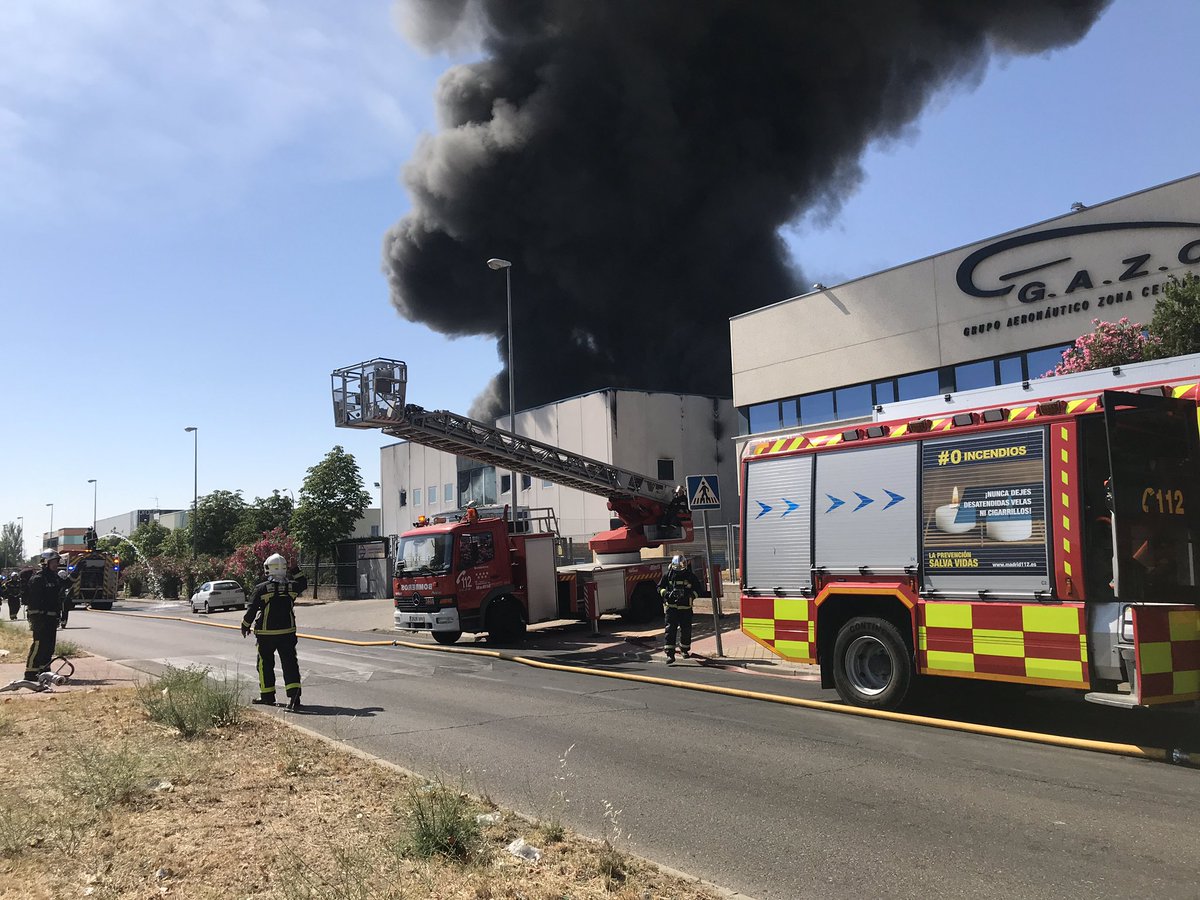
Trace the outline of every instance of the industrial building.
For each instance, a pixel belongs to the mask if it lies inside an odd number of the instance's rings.
[[[1091,207],[1076,203],[1069,214],[838,285],[814,285],[813,291],[731,318],[733,393],[741,441],[835,421],[862,420],[884,412],[889,405],[923,398],[952,407],[959,392],[1030,382],[1048,374],[1077,337],[1093,330],[1092,320],[1149,322],[1167,279],[1200,273],[1200,175],[1194,175]]]

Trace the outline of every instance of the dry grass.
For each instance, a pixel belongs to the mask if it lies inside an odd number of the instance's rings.
[[[717,895],[693,882],[672,878],[616,849],[614,840],[598,844],[564,832],[560,841],[547,845],[537,826],[501,810],[497,822],[484,822],[461,859],[421,855],[415,846],[413,797],[434,798],[468,822],[493,809],[442,784],[428,785],[342,753],[264,715],[250,715],[241,723],[183,741],[175,731],[149,721],[134,690],[55,694],[33,701],[0,703],[4,747],[20,751],[0,753],[0,900],[48,900],[63,897],[134,900],[170,896],[201,900],[384,900],[440,898],[570,900],[703,900]],[[519,836],[543,850],[541,861],[531,864],[506,853],[503,848]]]
[[[0,649],[9,650],[9,655],[2,658],[4,663],[24,663],[30,648],[31,636],[24,619],[14,622],[5,618],[0,621]],[[88,656],[74,641],[66,639],[60,631],[56,641],[56,655],[72,657]],[[7,617],[7,606],[4,606],[4,616]]]

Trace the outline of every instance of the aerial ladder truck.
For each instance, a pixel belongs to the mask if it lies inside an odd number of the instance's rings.
[[[422,518],[400,536],[394,578],[394,624],[398,630],[429,631],[439,643],[453,644],[465,630],[508,642],[523,637],[527,624],[564,618],[593,618],[615,612],[634,622],[648,622],[663,611],[656,587],[668,560],[642,559],[641,550],[694,539],[692,520],[684,496],[668,483],[442,410],[431,411],[406,403],[407,366],[404,362],[380,358],[339,369],[331,374],[335,422],[338,427],[379,430],[388,435],[605,497],[619,525],[590,538],[595,564],[555,567],[554,534],[549,516],[523,518],[480,516],[471,508],[457,521],[428,521]]]

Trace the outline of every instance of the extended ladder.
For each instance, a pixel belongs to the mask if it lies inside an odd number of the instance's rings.
[[[332,374],[332,393],[336,426],[341,427],[382,430],[385,434],[547,480],[615,500],[646,500],[666,506],[672,500],[673,486],[644,475],[512,433],[448,411],[428,411],[418,406],[406,404],[406,363],[394,360],[376,359],[336,370]]]

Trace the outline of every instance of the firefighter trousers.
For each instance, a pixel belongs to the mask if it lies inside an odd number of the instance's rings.
[[[26,663],[24,678],[31,681],[35,681],[40,673],[48,671],[55,654],[58,620],[56,616],[37,613],[28,616],[29,624],[33,639]]]
[[[18,617],[18,613],[20,608],[20,597],[8,597],[7,602],[9,611],[10,619],[15,621]]]
[[[684,608],[668,606],[665,610],[665,649],[668,656],[674,656],[676,643],[676,634],[678,630],[678,643],[680,651],[685,655],[690,652],[692,632],[693,609],[689,607]]]
[[[278,654],[285,683],[285,691],[288,698],[301,696],[300,675],[297,656],[297,635],[293,633],[272,635],[262,634],[256,636],[258,653],[257,662],[261,699],[271,699],[275,697],[276,684],[274,667],[275,663],[274,656]]]

